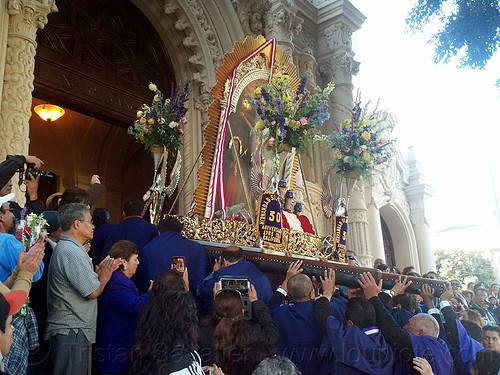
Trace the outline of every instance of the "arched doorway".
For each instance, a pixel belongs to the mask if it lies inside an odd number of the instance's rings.
[[[112,212],[113,221],[119,221],[123,202],[129,199],[140,199],[151,183],[153,173],[151,157],[126,133],[126,129],[134,120],[136,111],[142,103],[150,103],[152,95],[147,86],[153,81],[168,94],[171,82],[175,82],[172,65],[162,41],[149,21],[132,2],[120,0],[98,1],[59,0],[57,4],[59,11],[50,15],[48,25],[38,33],[38,45],[35,66],[33,105],[49,101],[67,108],[67,115],[48,125],[35,116],[30,119],[30,153],[37,155],[46,163],[44,167],[59,175],[58,188],[75,185],[85,188],[89,185],[91,175],[99,174],[108,191],[98,205],[108,207]]]
[[[381,221],[385,224],[384,239],[384,243],[388,240],[387,236],[390,236],[394,256],[393,260],[395,265],[401,270],[406,266],[411,265],[418,267],[419,265],[417,251],[416,241],[414,232],[407,214],[405,214],[402,208],[394,204],[389,204],[380,208]]]

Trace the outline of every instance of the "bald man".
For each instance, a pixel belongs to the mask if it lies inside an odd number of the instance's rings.
[[[302,274],[302,261],[296,261],[290,265],[283,283],[274,293],[269,303],[271,314],[278,328],[279,340],[276,346],[276,353],[289,358],[296,364],[303,375],[313,375],[320,374],[320,360],[318,354],[324,334],[319,326],[315,324],[313,316],[315,293],[311,279],[306,275]],[[287,295],[290,301],[287,305],[282,303]]]
[[[453,360],[446,343],[441,339],[438,338],[439,334],[439,326],[436,320],[431,316],[427,314],[418,314],[412,317],[406,325],[402,328],[397,323],[384,306],[378,296],[381,291],[381,280],[378,285],[371,274],[367,273],[363,273],[359,282],[364,291],[366,297],[372,304],[376,312],[377,320],[378,325],[388,343],[396,349],[400,356],[400,360],[396,362],[396,367],[395,374],[411,374],[411,364],[414,357],[423,357],[429,362],[435,375],[455,375],[455,370]]]

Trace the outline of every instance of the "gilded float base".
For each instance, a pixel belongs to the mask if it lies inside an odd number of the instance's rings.
[[[211,225],[209,218],[177,216],[183,225],[183,230],[182,234],[187,238],[197,240],[251,247],[259,247],[260,238],[256,226],[239,221],[214,219]],[[288,253],[317,259],[321,256],[329,260],[335,260],[332,253],[324,254],[321,251],[323,240],[320,236],[284,228],[283,231],[284,243],[284,247],[274,249],[268,246],[262,249],[264,253]]]

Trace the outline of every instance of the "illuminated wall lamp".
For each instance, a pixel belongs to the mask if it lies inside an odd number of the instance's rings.
[[[49,122],[57,120],[59,118],[65,114],[65,110],[62,108],[56,105],[48,104],[42,104],[35,107],[34,108],[34,112],[38,114],[43,120]]]

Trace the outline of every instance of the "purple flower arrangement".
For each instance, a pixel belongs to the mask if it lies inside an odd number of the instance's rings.
[[[154,83],[150,83],[148,88],[155,93],[154,97],[150,106],[143,104],[137,112],[137,118],[132,126],[128,128],[127,132],[132,135],[135,139],[141,142],[148,151],[154,146],[165,146],[175,156],[182,143],[181,137],[184,133],[182,127],[186,125],[187,121],[185,117],[187,110],[184,103],[187,101],[189,92],[187,83],[182,90],[172,84],[170,98],[164,99],[163,94]]]

